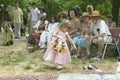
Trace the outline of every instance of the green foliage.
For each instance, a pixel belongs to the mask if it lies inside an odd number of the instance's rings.
[[[27,11],[26,10],[26,6],[33,2],[36,2],[37,7],[41,6],[45,6],[48,17],[53,14],[54,15],[58,14],[58,12],[65,10],[67,10],[75,6],[75,5],[79,5],[81,8],[81,12],[85,12],[86,11],[86,7],[89,3],[90,4],[94,6],[94,10],[99,10],[101,13],[104,19],[106,15],[111,14],[112,10],[112,1],[114,0],[9,0],[3,1],[5,0],[0,0],[0,3],[4,4],[6,7],[9,3],[9,5],[14,5],[14,2],[19,2],[20,6],[22,9],[24,13],[24,17],[26,18]]]

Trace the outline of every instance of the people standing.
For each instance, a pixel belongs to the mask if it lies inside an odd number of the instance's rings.
[[[66,42],[67,38],[76,50],[76,47],[69,35],[69,33],[67,32],[69,28],[68,23],[66,22],[62,22],[59,26],[59,27],[53,34],[52,40],[49,45],[46,52],[45,53],[44,57],[42,57],[46,60],[44,61],[51,61],[55,63],[56,63],[57,69],[61,69],[63,64],[65,64],[71,62],[71,58],[69,49],[67,43]]]
[[[31,10],[31,6],[27,6],[26,10],[27,8],[27,21],[28,33],[30,33],[31,29],[31,23],[30,25],[31,20],[30,22]]]
[[[39,8],[40,12],[39,18],[43,17],[42,16],[46,17],[47,16],[45,7],[44,6],[40,6]]]
[[[32,3],[31,16],[30,18],[31,22],[31,31],[34,30],[32,31],[36,30],[32,27],[34,26],[35,26],[35,25],[38,21],[39,20],[40,10],[36,7],[36,3],[34,2]]]
[[[16,1],[15,6],[12,11],[12,20],[14,25],[14,29],[15,37],[16,38],[20,39],[21,37],[21,26],[23,23],[23,14],[22,9],[19,8],[19,5]]]

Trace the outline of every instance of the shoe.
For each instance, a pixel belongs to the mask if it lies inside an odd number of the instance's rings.
[[[62,69],[62,67],[63,66],[59,65],[57,67],[58,70]]]
[[[88,68],[87,66],[83,66],[83,70],[85,71],[89,69]]]
[[[98,69],[95,65],[91,64],[89,64],[88,69],[93,70],[95,70],[97,72],[102,72],[102,70]]]
[[[45,53],[45,49],[41,49],[40,52],[41,53]]]
[[[84,57],[83,56],[82,60],[89,59],[90,59],[90,56],[88,55]]]
[[[80,57],[76,55],[74,56],[73,57],[73,58],[77,58]]]
[[[17,39],[17,37],[14,37],[14,39]]]
[[[17,37],[17,39],[20,39],[20,37]]]
[[[102,59],[98,56],[95,57],[90,59],[96,61],[100,61]]]

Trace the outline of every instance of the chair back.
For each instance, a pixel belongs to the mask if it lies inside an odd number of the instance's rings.
[[[120,35],[120,28],[112,28],[110,29],[109,29],[112,36],[113,37],[117,39],[120,37],[119,33]]]

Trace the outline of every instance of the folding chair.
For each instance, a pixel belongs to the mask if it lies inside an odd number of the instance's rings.
[[[110,43],[105,43],[105,46],[103,52],[102,58],[103,60],[106,52],[106,48],[107,50],[108,45],[115,45],[115,47],[116,47],[119,54],[120,54],[120,52],[118,46],[118,42],[120,39],[120,28],[111,28],[113,29],[109,29],[111,33],[112,34],[107,36],[112,36],[113,41]]]

